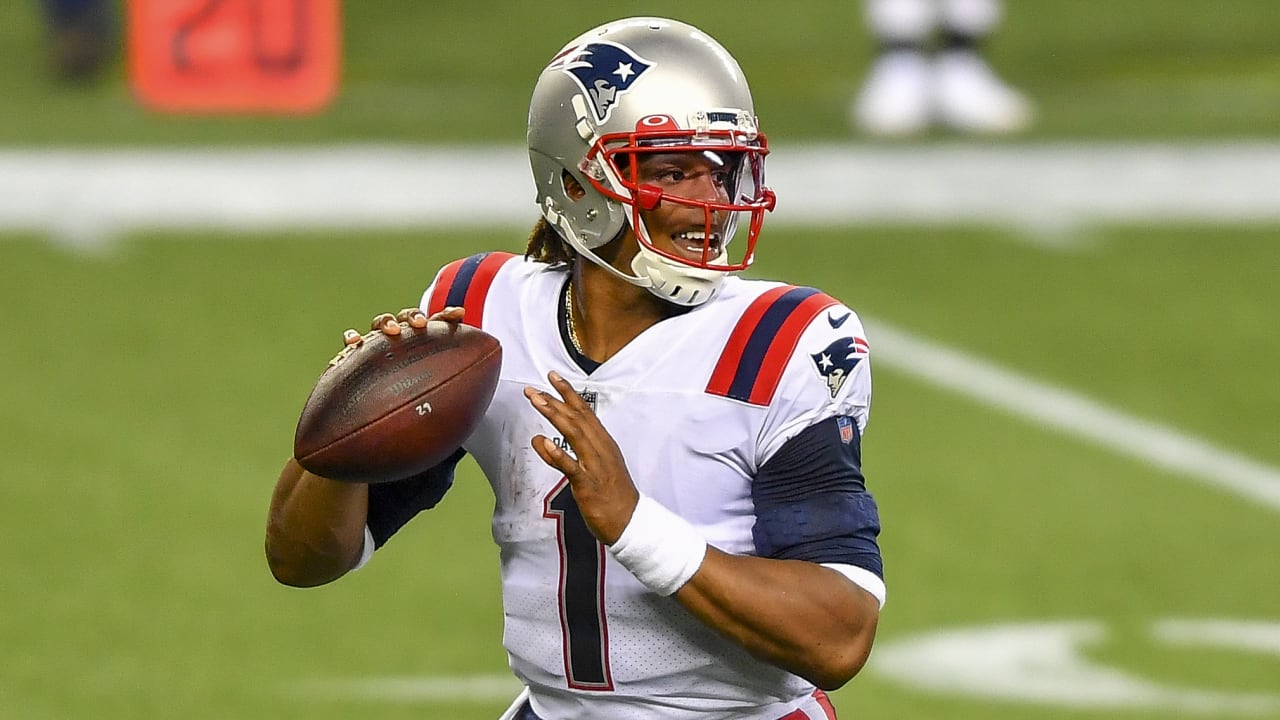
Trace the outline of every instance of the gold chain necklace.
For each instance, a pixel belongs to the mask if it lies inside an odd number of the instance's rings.
[[[572,345],[576,352],[581,355],[585,354],[576,333],[575,323],[573,318],[572,291],[572,282],[566,283],[566,289],[564,298],[566,323],[569,338]]]

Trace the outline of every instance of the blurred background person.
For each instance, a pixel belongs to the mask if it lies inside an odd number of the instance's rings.
[[[117,45],[115,33],[117,27],[114,3],[109,0],[39,0],[45,23],[49,60],[53,73],[61,79],[77,81],[87,80],[96,76],[113,54]]]
[[[1033,113],[1030,101],[1000,80],[980,53],[981,45],[1000,21],[1002,9],[998,0],[863,0],[867,23],[878,44],[878,52],[862,88],[853,101],[852,118],[856,127],[869,134],[885,136],[905,136],[923,133],[935,125],[966,133],[999,134],[1018,132],[1029,126]]]

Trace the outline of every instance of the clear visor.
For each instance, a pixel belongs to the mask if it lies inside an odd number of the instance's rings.
[[[721,271],[738,271],[750,266],[765,212],[773,209],[774,196],[764,183],[764,157],[768,152],[763,136],[747,137],[740,133],[728,132],[650,135],[629,132],[620,137],[604,137],[587,158],[597,160],[602,182],[592,181],[602,193],[631,207],[630,222],[640,242],[666,260],[690,266]],[[745,229],[746,239],[733,242],[740,229]]]

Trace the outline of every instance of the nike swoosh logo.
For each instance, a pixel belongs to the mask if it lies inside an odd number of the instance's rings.
[[[827,318],[831,328],[836,329],[840,328],[848,319],[853,314],[850,312],[839,318],[836,318],[829,312]]]

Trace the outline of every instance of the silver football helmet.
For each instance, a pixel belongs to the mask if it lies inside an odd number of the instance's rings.
[[[748,85],[738,63],[720,44],[696,28],[674,20],[644,17],[618,20],[590,30],[567,44],[541,73],[531,100],[527,140],[539,205],[544,217],[579,253],[622,278],[678,305],[697,305],[711,298],[726,274],[749,267],[765,212],[772,210],[776,197],[764,184],[763,171],[767,143],[758,126]],[[636,171],[642,153],[703,153],[724,169],[725,196],[717,201],[668,195],[656,185],[642,183]],[[702,209],[704,231],[688,233],[704,245],[698,260],[656,246],[640,215],[663,201]],[[628,223],[641,244],[629,274],[610,265],[594,251],[618,236]],[[747,224],[747,238],[730,253],[729,241],[740,222]],[[574,178],[587,194],[576,199],[566,190],[566,175]]]

